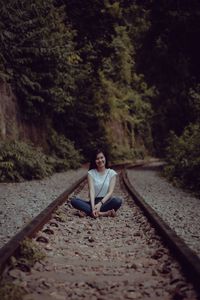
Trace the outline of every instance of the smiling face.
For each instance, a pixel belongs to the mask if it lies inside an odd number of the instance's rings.
[[[101,152],[97,154],[95,162],[98,169],[99,168],[105,167],[106,161],[106,159],[103,153]]]

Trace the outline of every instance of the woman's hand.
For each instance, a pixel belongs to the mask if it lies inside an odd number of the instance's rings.
[[[100,202],[96,204],[95,207],[94,207],[97,212],[100,212],[100,207],[101,209],[102,203]]]
[[[95,218],[96,218],[100,215],[98,215],[98,212],[95,208],[92,212],[92,216]]]
[[[99,202],[99,203],[95,205],[92,209],[92,216],[95,218],[99,217],[99,214],[101,206],[101,202]]]

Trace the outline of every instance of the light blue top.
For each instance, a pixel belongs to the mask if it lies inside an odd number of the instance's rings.
[[[108,192],[109,187],[111,178],[116,175],[117,175],[117,172],[116,172],[112,169],[109,168],[105,170],[104,174],[101,174],[101,173],[96,170],[98,169],[92,169],[88,171],[88,173],[92,178],[94,183],[95,197],[104,197]]]

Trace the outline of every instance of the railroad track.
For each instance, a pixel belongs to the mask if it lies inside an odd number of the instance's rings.
[[[199,299],[200,275],[200,263],[198,258],[140,197],[129,182],[125,170],[118,170],[120,174],[118,179],[115,193],[124,199],[123,205],[120,209],[116,218],[79,218],[71,207],[69,199],[76,195],[87,198],[88,192],[85,176],[59,197],[33,220],[30,224],[25,227],[0,250],[0,270],[2,274],[0,293],[5,293],[4,288],[8,286],[10,290],[18,291],[19,295],[15,300],[22,299],[26,300],[33,299],[129,299]],[[21,241],[28,238],[38,246],[39,254],[44,253],[45,257],[31,266],[26,258],[31,250],[22,251]],[[31,244],[29,239],[27,245]]]

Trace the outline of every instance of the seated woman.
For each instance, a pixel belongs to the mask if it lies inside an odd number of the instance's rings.
[[[79,215],[84,216],[89,215],[94,217],[105,216],[110,216],[114,217],[116,215],[116,211],[121,207],[122,201],[121,199],[112,196],[114,189],[116,181],[116,177],[117,173],[112,169],[108,168],[108,163],[106,155],[102,150],[95,151],[91,161],[90,166],[88,173],[88,181],[90,202],[86,202],[85,200],[79,198],[75,198],[70,201],[73,207],[79,210]]]

